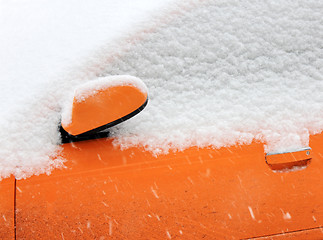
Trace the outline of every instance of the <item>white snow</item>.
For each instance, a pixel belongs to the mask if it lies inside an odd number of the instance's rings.
[[[156,154],[166,152],[170,149],[184,149],[192,145],[217,147],[228,146],[238,143],[249,143],[254,139],[265,142],[265,152],[277,152],[293,150],[308,146],[310,134],[320,133],[323,128],[323,28],[322,20],[323,1],[241,1],[231,0],[229,1],[205,1],[168,24],[143,35],[142,40],[132,45],[126,54],[116,58],[106,68],[104,75],[122,74],[126,73],[139,77],[144,80],[149,89],[150,99],[147,109],[134,119],[116,128],[114,143],[125,148],[141,144]]]
[[[287,220],[291,219],[291,217],[290,212],[289,214],[288,212],[284,214],[283,217],[286,221]]]
[[[24,178],[34,174],[49,173],[52,168],[62,166],[64,159],[57,158],[61,148],[57,145],[59,141],[58,126],[61,109],[65,104],[75,87],[96,77],[95,71],[101,67],[96,63],[107,62],[113,49],[121,49],[120,39],[124,38],[125,42],[130,41],[126,37],[142,28],[142,24],[151,19],[151,14],[161,10],[172,0],[151,1],[147,0],[86,0],[82,1],[72,0],[54,0],[13,1],[0,0],[0,114],[0,179],[13,174],[18,178]]]
[[[242,143],[249,143],[254,139],[266,142],[266,151],[286,151],[308,146],[309,134],[320,133],[323,129],[323,26],[322,22],[323,2],[314,0],[306,1],[288,1],[188,0],[165,0],[151,1],[145,0],[93,1],[59,0],[8,1],[0,0],[0,112],[0,177],[8,177],[11,173],[20,179],[34,174],[49,173],[52,168],[62,166],[64,160],[56,157],[60,150],[58,128],[61,110],[69,101],[69,97],[76,87],[88,81],[113,75],[130,75],[138,77],[144,81],[149,90],[150,101],[145,111],[125,123],[113,128],[114,144],[123,148],[140,145],[156,154],[164,153],[170,150],[181,150],[193,145],[202,147],[207,146],[219,147]]]
[[[248,209],[251,216],[254,221],[255,219],[255,217],[252,209],[249,205],[248,208]]]
[[[132,86],[136,88],[142,92],[142,93],[147,94],[148,90],[145,84],[139,78],[127,75],[120,75],[116,76],[111,76],[98,78],[97,80],[90,81],[78,86],[74,94],[75,99],[78,101],[84,101],[90,96],[101,90],[107,89],[111,87],[120,86]]]

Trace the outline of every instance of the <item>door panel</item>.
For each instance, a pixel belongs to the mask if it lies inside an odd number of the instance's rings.
[[[17,235],[18,239],[131,239],[177,238],[184,239],[202,238],[207,239],[234,239],[258,237],[321,227],[323,223],[323,183],[322,179],[323,163],[323,134],[311,137],[312,159],[306,168],[298,171],[279,172],[271,170],[265,161],[263,145],[259,143],[252,143],[251,145],[217,149],[206,148],[202,149],[191,148],[184,151],[155,157],[139,148],[134,148],[123,151],[112,146],[111,140],[100,139],[64,145],[63,155],[67,158],[66,169],[56,170],[49,176],[45,175],[37,176],[17,182],[20,191],[17,191]]]

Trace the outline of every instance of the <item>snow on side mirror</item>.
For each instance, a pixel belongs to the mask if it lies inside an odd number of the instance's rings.
[[[148,99],[147,87],[145,85],[141,80],[135,77],[124,75],[115,76],[100,78],[97,80],[86,83],[80,86],[75,90],[73,100],[63,109],[60,130],[62,139],[62,143],[91,139],[107,136],[107,132],[101,132],[105,129],[116,125],[136,115],[147,105]]]

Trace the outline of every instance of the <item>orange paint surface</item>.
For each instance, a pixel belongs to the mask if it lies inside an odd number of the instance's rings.
[[[5,240],[14,239],[14,197],[15,181],[14,177],[10,177],[10,178],[2,180],[0,183],[0,239]]]
[[[63,155],[67,158],[66,169],[56,170],[49,176],[41,175],[16,182],[21,191],[17,191],[17,239],[177,239],[242,239],[246,238],[267,239],[277,239],[284,232],[295,237],[301,229],[314,239],[323,239],[323,234],[320,228],[323,224],[323,183],[322,179],[323,167],[323,134],[311,137],[312,159],[305,169],[289,172],[274,172],[266,163],[262,144],[256,143],[246,146],[239,146],[215,150],[210,148],[201,149],[191,148],[184,151],[155,157],[139,148],[134,148],[123,151],[113,147],[110,140],[101,139],[64,145]]]
[[[86,101],[80,101],[74,98],[72,113],[72,122],[67,125],[62,124],[62,127],[69,133],[75,136],[117,120],[131,113],[144,104],[147,98],[147,94],[142,93],[138,88],[131,86],[117,86],[102,90],[101,90],[94,94],[92,94],[86,98]]]

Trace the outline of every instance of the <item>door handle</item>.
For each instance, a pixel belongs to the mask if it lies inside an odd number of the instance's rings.
[[[306,147],[295,151],[267,153],[265,157],[266,162],[272,170],[290,170],[297,167],[301,167],[299,168],[305,167],[309,164],[312,157],[311,156],[311,149],[310,147]]]

